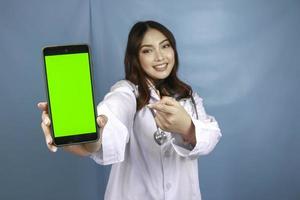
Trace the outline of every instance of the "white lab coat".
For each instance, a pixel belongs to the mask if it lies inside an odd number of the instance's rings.
[[[201,98],[195,93],[193,95],[196,103],[199,119],[196,119],[196,114],[191,99],[186,99],[180,100],[180,104],[184,107],[191,117],[195,127],[196,138],[197,142],[194,148],[188,145],[183,144],[181,136],[175,133],[167,133],[168,137],[168,141],[160,146],[154,141],[153,134],[157,129],[153,116],[149,108],[144,107],[136,113],[136,103],[137,87],[128,81],[123,80],[118,82],[114,85],[101,103],[97,107],[98,115],[104,114],[108,117],[108,121],[103,131],[101,150],[91,155],[96,162],[102,165],[112,164],[111,171],[105,195],[105,200],[158,200],[162,199],[167,200],[197,200],[201,199],[198,175],[198,164],[197,159],[199,155],[205,155],[211,152],[221,137],[221,133],[217,123],[213,117],[207,115],[203,107]],[[150,104],[159,100],[158,95],[151,89]]]

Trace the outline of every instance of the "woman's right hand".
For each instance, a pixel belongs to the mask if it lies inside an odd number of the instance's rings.
[[[64,149],[65,150],[78,155],[83,156],[89,155],[93,152],[90,151],[95,151],[95,149],[99,149],[101,145],[101,141],[102,133],[104,127],[107,122],[107,117],[103,115],[101,115],[97,117],[97,122],[100,128],[100,137],[99,141],[95,142],[96,143],[81,144],[65,146]],[[39,102],[37,106],[42,112],[42,120],[41,125],[45,138],[46,143],[48,148],[51,152],[56,152],[58,148],[53,143],[53,138],[52,140],[50,125],[51,127],[51,121],[48,114],[48,106],[47,102]]]

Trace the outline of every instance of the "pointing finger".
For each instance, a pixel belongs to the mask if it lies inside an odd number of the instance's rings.
[[[175,113],[175,110],[173,106],[168,105],[161,103],[155,103],[153,104],[149,104],[147,105],[148,107],[156,110],[167,114],[171,114]]]
[[[167,96],[163,96],[161,100],[159,102],[167,105],[171,105],[172,106],[177,105],[178,102],[172,97]]]

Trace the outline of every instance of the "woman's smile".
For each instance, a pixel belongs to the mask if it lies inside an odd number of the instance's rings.
[[[165,71],[167,69],[168,65],[168,63],[162,63],[164,64],[159,64],[152,67],[157,71],[160,71],[158,72]]]

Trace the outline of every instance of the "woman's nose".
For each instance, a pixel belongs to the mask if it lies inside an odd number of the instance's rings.
[[[159,50],[157,50],[155,54],[155,61],[160,61],[164,59],[164,57],[163,53]]]

